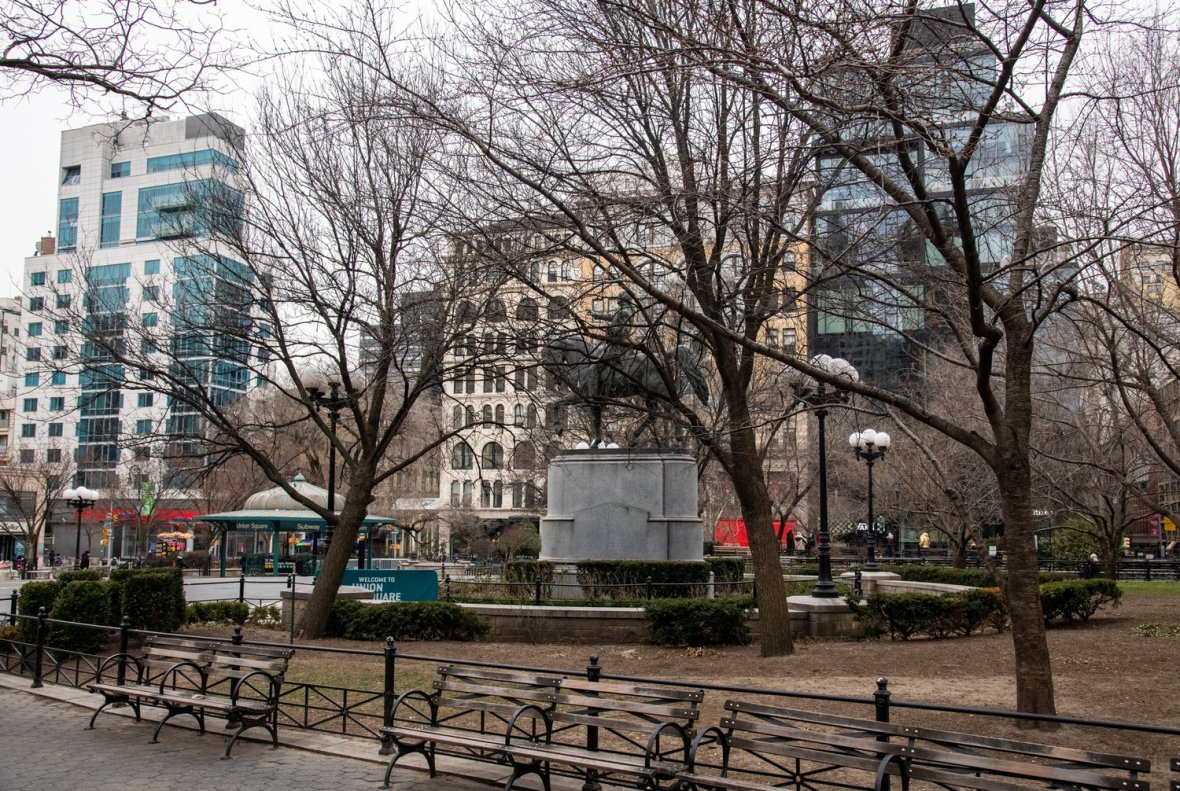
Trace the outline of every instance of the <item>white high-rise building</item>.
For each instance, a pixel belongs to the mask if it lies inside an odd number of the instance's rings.
[[[217,271],[239,268],[228,254],[220,254],[217,239],[238,232],[243,205],[238,158],[243,150],[244,130],[214,113],[173,120],[105,123],[62,133],[60,158],[56,239],[43,239],[38,254],[25,260],[22,290],[24,310],[14,408],[14,440],[19,464],[60,464],[76,485],[89,486],[138,509],[135,499],[182,498],[191,485],[184,465],[169,465],[160,450],[200,431],[197,415],[149,388],[149,372],[121,364],[106,342],[137,344],[140,354],[158,353],[207,373],[208,385],[227,404],[253,385],[244,361],[250,350],[240,342],[194,337],[193,322],[172,319],[202,298],[208,304],[210,260]]]

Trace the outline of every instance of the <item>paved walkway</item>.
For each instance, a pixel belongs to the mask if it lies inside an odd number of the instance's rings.
[[[217,720],[211,720],[214,731],[203,736],[183,728],[166,726],[158,744],[148,745],[154,724],[103,712],[92,731],[84,730],[92,709],[67,701],[79,691],[47,687],[45,696],[10,686],[13,678],[0,678],[0,736],[5,755],[0,762],[0,790],[9,791],[163,791],[198,788],[202,791],[342,791],[379,789],[383,771],[374,742],[286,730],[301,747],[283,746],[272,750],[267,743],[239,741],[230,761],[219,760],[226,738],[216,732]],[[442,774],[432,781],[424,771],[398,766],[392,780],[396,791],[487,791],[496,778],[485,775],[483,782]],[[99,697],[82,693],[89,700],[97,701]]]

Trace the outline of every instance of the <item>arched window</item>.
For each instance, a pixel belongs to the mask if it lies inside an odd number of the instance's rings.
[[[504,453],[503,448],[498,442],[489,442],[483,446],[481,453],[480,464],[481,469],[490,470],[501,469],[504,461]]]
[[[530,404],[527,409],[527,416],[525,424],[526,428],[532,429],[537,427],[537,421],[538,411],[535,405]]]
[[[530,297],[524,297],[517,305],[515,313],[515,319],[522,321],[539,321],[539,309],[537,301]]]
[[[456,313],[456,320],[461,325],[469,325],[474,323],[477,317],[476,310],[470,301],[462,301],[459,306]]]
[[[489,323],[499,323],[507,320],[507,311],[504,302],[499,299],[493,299],[488,302],[486,313],[486,321]]]
[[[465,415],[463,407],[460,405],[456,405],[453,410],[452,417],[452,426],[454,429],[458,429],[464,426],[465,422]]]
[[[514,425],[522,428],[525,424],[525,407],[521,403],[514,406]]]
[[[505,408],[503,404],[497,404],[495,408],[495,422],[498,424],[503,425],[505,421]]]
[[[513,458],[513,465],[514,469],[525,470],[532,469],[536,463],[536,456],[535,449],[532,443],[528,442],[521,442],[516,445]]]
[[[450,493],[450,503],[451,507],[459,507],[461,503],[461,482],[457,480],[451,482]]]
[[[465,441],[461,441],[453,448],[451,469],[472,469],[474,460],[474,455],[470,446]]]
[[[484,405],[482,409],[482,419],[484,423],[489,423],[493,422],[493,412],[492,407],[489,403],[489,405]]]
[[[553,283],[558,281],[559,273],[559,266],[557,261],[549,261],[547,268],[547,282]]]
[[[467,426],[473,425],[476,423],[476,419],[474,407],[471,405],[466,405]]]

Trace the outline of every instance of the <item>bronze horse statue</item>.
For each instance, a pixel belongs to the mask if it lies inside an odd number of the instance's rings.
[[[658,403],[675,400],[690,389],[703,404],[710,402],[708,385],[701,373],[701,355],[690,343],[682,342],[675,349],[676,368],[671,383],[639,349],[622,348],[610,343],[594,344],[580,337],[559,337],[550,341],[542,353],[542,364],[573,392],[556,404],[586,406],[590,411],[592,422],[592,447],[600,447],[602,443],[602,413],[604,402],[638,396],[643,398],[647,415],[628,437],[628,445],[633,446],[655,417]]]

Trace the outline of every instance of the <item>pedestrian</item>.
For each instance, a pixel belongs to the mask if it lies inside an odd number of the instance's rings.
[[[48,563],[51,568],[57,565],[56,562],[56,555],[55,551],[51,549],[48,555]]]
[[[804,555],[807,548],[807,542],[803,535],[797,533],[794,540],[796,553],[800,555]]]
[[[931,539],[929,533],[924,531],[921,534],[919,538],[919,554],[922,559],[925,560],[927,556],[927,552],[930,548],[931,544]]]
[[[90,565],[90,554],[89,550],[85,550],[82,554],[79,564],[79,568],[84,569],[88,569]]]

